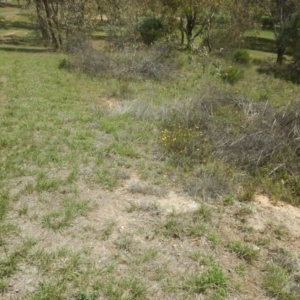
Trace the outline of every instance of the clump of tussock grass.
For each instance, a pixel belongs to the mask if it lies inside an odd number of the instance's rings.
[[[267,265],[267,269],[263,281],[263,285],[266,290],[270,296],[275,297],[275,299],[294,300],[298,299],[297,293],[299,296],[299,290],[289,274],[285,269],[278,265],[274,263],[270,263]]]
[[[213,214],[212,210],[208,205],[202,204],[197,210],[190,214],[188,218],[184,215],[172,215],[166,220],[156,225],[155,234],[159,236],[159,235],[163,236],[167,238],[180,239],[187,237],[196,237],[203,236],[207,234],[212,235],[208,231],[208,224],[211,224],[213,221]]]
[[[212,299],[223,299],[227,297],[228,291],[228,277],[221,267],[215,262],[212,262],[210,266],[207,271],[202,274],[193,274],[188,278],[184,284],[183,288],[197,294],[201,293],[205,293],[209,292],[213,295]]]
[[[251,245],[245,244],[239,241],[235,241],[228,243],[227,247],[233,252],[235,252],[239,258],[251,263],[252,262],[258,258],[259,254],[259,250],[255,248],[255,247]]]
[[[141,182],[137,181],[136,182],[132,182],[130,186],[129,186],[127,190],[131,193],[134,194],[138,193],[139,194],[147,195],[151,195],[159,197],[165,197],[167,194],[167,190],[163,188],[154,186],[151,186],[147,184],[142,184]]]

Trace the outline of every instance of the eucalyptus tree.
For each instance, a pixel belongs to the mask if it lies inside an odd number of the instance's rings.
[[[183,45],[185,38],[187,41],[187,46],[189,49],[197,37],[201,37],[202,43],[211,51],[216,44],[221,45],[217,40],[222,41],[226,47],[230,46],[235,47],[242,38],[245,30],[251,28],[252,24],[254,8],[251,1],[239,0],[161,0],[162,7],[169,9],[169,15],[178,20],[179,26],[181,33],[181,42]]]
[[[296,63],[300,63],[300,10],[298,10],[298,11],[291,15],[288,21],[286,22],[281,35],[280,38],[281,39],[284,46],[288,47],[292,54]]]
[[[265,15],[268,16],[272,24],[273,31],[275,36],[277,51],[277,64],[282,64],[286,48],[284,41],[284,29],[286,23],[296,11],[300,9],[300,0],[256,0],[256,2],[262,10]]]
[[[96,16],[98,13],[96,1],[74,0],[34,0],[30,2],[29,9],[34,12],[37,21],[38,27],[42,33],[42,37],[52,45],[57,50],[63,48],[66,42],[73,34],[84,33],[86,34],[92,30],[95,24]]]

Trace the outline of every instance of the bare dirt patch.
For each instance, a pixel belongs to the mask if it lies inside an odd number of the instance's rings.
[[[271,225],[278,226],[282,226],[287,228],[291,237],[291,242],[290,246],[296,249],[300,250],[300,208],[281,202],[273,204],[268,197],[261,195],[257,195],[254,200],[254,204],[256,208],[252,216],[248,219],[248,224],[258,231],[264,231],[267,227]]]
[[[118,106],[119,102],[116,98],[112,97],[104,97],[100,99],[101,103],[106,107],[110,109],[115,108]]]

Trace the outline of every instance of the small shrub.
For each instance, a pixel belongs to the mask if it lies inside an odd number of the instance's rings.
[[[148,17],[144,19],[143,19],[140,25],[139,30],[143,41],[146,45],[150,45],[162,37],[163,33],[163,25],[161,20],[157,18],[153,17]]]
[[[170,128],[166,128],[161,131],[160,140],[164,148],[170,153],[176,156],[187,157],[196,159],[201,162],[205,163],[210,150],[208,139],[204,136],[199,126],[196,125],[192,128],[183,127],[180,125],[172,125]]]
[[[253,64],[256,65],[261,65],[263,63],[263,59],[259,58],[254,58],[252,61]]]
[[[273,24],[273,23],[272,19],[268,16],[263,16],[261,19],[262,29],[268,29],[272,28]]]
[[[235,201],[235,197],[232,195],[230,195],[226,197],[223,201],[223,205],[225,206],[229,206],[233,205]]]
[[[251,61],[250,55],[248,51],[243,49],[239,49],[235,51],[234,56],[234,61],[240,64],[247,65],[251,64],[250,63],[250,59]]]
[[[62,60],[61,60],[58,67],[60,68],[58,69],[66,69],[70,70],[72,69],[72,65],[70,61],[68,59],[64,59]]]
[[[230,66],[225,68],[220,71],[220,75],[222,80],[231,84],[232,85],[236,83],[244,77],[244,72],[236,67],[232,66]]]
[[[243,186],[243,190],[241,192],[239,196],[239,200],[243,202],[248,202],[252,201],[256,191],[254,187],[251,186],[253,185],[247,182],[245,182]]]

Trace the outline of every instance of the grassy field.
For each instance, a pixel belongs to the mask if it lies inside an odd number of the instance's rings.
[[[15,7],[0,7],[0,36],[0,299],[70,299],[74,300],[123,299],[299,299],[300,290],[299,283],[300,266],[299,255],[299,208],[284,204],[281,199],[299,206],[299,200],[286,183],[289,179],[284,177],[272,177],[280,164],[272,164],[272,170],[261,168],[259,174],[252,174],[244,165],[230,162],[231,153],[225,155],[226,147],[220,153],[214,149],[225,136],[237,142],[244,133],[245,128],[255,133],[257,123],[251,121],[262,111],[254,106],[264,104],[263,116],[271,111],[285,107],[291,102],[299,101],[300,87],[265,74],[258,74],[253,64],[247,67],[238,66],[231,60],[218,56],[204,58],[196,54],[178,53],[179,66],[169,78],[159,80],[137,76],[91,76],[78,71],[59,67],[63,59],[69,59],[65,54],[52,52],[40,43],[26,14]],[[222,79],[222,71],[234,67],[244,71],[244,78],[232,85]],[[256,50],[257,56],[250,51],[252,58],[264,56]],[[279,205],[274,207],[266,195]],[[270,126],[262,121],[258,126]]]

